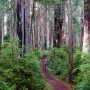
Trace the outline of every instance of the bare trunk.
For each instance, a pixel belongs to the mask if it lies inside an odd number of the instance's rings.
[[[21,22],[21,0],[19,0],[17,3],[17,10],[16,8],[17,12],[16,10],[17,16],[17,34],[20,41],[20,43],[19,47],[22,48],[22,35]]]
[[[56,47],[60,47],[62,43],[62,28],[63,20],[62,15],[63,17],[62,8],[62,2],[61,4],[57,5],[59,4],[55,5],[55,45]]]
[[[82,26],[81,39],[81,47],[83,47],[83,42],[84,30],[84,10],[82,10],[82,14],[81,21]]]
[[[50,25],[49,23],[50,31],[50,47],[52,48],[54,44],[53,42],[54,40],[54,14],[51,13],[54,13],[54,7],[52,12],[52,8],[50,8],[50,17],[49,15],[50,19],[50,23],[49,21]]]
[[[40,4],[39,0],[38,1],[38,48],[40,52],[41,50],[41,31],[40,28],[41,30],[40,24],[40,20],[41,22],[40,17]]]
[[[67,45],[69,45],[69,40],[68,31],[69,33],[68,28],[68,11],[67,7],[68,9],[67,5],[67,1],[65,1],[64,14],[63,28],[65,37],[64,35],[65,39],[66,46]]]
[[[14,0],[14,34],[16,38],[17,36],[17,31],[18,27],[17,22],[17,0]]]
[[[2,33],[0,29],[0,46],[1,46],[2,38],[2,34],[1,33]]]
[[[46,30],[46,48],[49,49],[50,45],[50,40],[49,36],[51,35],[49,35],[50,31],[50,23],[49,22],[50,18],[49,20],[50,15],[49,8],[50,8],[48,4],[46,6],[46,20],[47,18],[46,23],[47,24],[46,27],[47,27]]]
[[[83,43],[83,52],[87,52],[86,53],[90,52],[90,0],[84,0],[84,30]]]
[[[21,13],[22,19],[21,17],[22,25],[22,58],[24,55],[26,50],[25,49],[26,42],[25,41],[25,0],[22,0],[21,2],[21,6],[22,10],[21,8]]]
[[[4,13],[2,16],[2,32],[1,30],[2,34],[2,45],[4,42]]]
[[[1,23],[2,21],[1,27],[2,25],[2,32],[1,30],[2,36],[1,34],[2,38],[2,45],[4,42],[4,8],[3,10],[4,6],[4,2],[2,2],[2,18]]]
[[[72,13],[71,4],[71,0],[68,0],[68,23],[69,37],[69,75],[68,80],[69,78],[69,82],[72,82],[72,79],[73,75],[72,77],[73,65],[73,41],[72,28]]]
[[[45,5],[42,5],[41,3],[41,11],[40,9],[41,13],[40,11],[41,17],[41,22],[40,20],[41,24],[41,41],[42,49],[46,48],[45,47],[45,39],[44,41],[45,37],[45,28],[46,30],[45,25]]]
[[[11,42],[14,35],[13,32],[14,32],[13,29],[13,19],[12,21],[13,17],[13,14],[12,10],[14,9],[11,9],[11,13],[10,20],[10,40]],[[13,4],[13,3],[12,1],[11,4],[11,8]]]
[[[30,0],[30,39],[31,49],[34,49],[34,34],[33,23],[33,19],[34,15],[33,17],[34,13],[34,1],[32,0]]]
[[[31,49],[30,36],[30,20],[29,22],[30,18],[30,12],[29,14],[30,10],[30,7],[29,9],[30,5],[30,0],[25,0],[25,40],[26,48],[26,52],[27,52]]]

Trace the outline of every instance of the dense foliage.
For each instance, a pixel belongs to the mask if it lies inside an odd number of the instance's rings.
[[[39,52],[36,50],[31,52],[27,54],[26,54],[24,58],[20,58],[20,56],[21,50],[19,49],[17,43],[18,45],[18,42],[14,42],[12,43],[5,43],[2,48],[3,48],[0,52],[0,90],[35,90],[37,88],[39,90],[43,90],[45,86],[45,82],[42,76],[40,67]]]
[[[90,55],[88,54],[82,53],[81,49],[79,48],[74,48],[73,53],[74,57],[72,58],[74,58],[73,65],[73,70],[74,68],[73,73],[73,81],[76,85],[75,86],[75,90],[90,90],[90,62],[89,58],[90,60]],[[49,65],[49,69],[52,73],[53,75],[62,80],[63,80],[67,81],[68,77],[68,47],[66,46],[64,46],[60,48],[54,48],[49,51],[48,51],[50,56],[50,60],[48,61]],[[46,56],[46,53],[45,54]]]
[[[68,54],[68,50],[67,46],[63,46],[62,48],[57,48],[59,49],[55,48],[51,49],[51,54],[50,52],[51,56],[50,54],[49,66],[54,75],[58,76],[59,78],[63,80],[67,80],[68,74],[68,63],[67,65],[68,61],[68,56],[67,52]]]
[[[75,80],[76,80],[77,85],[75,89],[76,90],[90,90],[90,62],[89,58],[90,60],[90,55],[88,54],[81,54],[80,58],[81,56],[81,58],[79,62],[78,63],[78,68],[77,66],[76,71],[77,71],[79,72],[75,75],[77,75]]]

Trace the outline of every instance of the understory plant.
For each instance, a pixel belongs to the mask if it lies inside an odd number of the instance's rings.
[[[52,73],[59,78],[63,80],[67,80],[68,72],[68,50],[67,46],[64,46],[60,48],[52,48],[50,52],[50,60],[48,61],[49,63],[49,67]]]
[[[76,48],[73,49],[73,82],[75,83],[75,87],[74,90],[90,90],[90,55],[89,53],[85,54],[87,53],[83,53],[81,49],[76,47]],[[50,56],[50,60],[48,62],[49,69],[53,75],[57,77],[62,80],[67,80],[68,76],[68,58],[69,60],[68,55],[68,47],[66,46],[62,46],[59,48],[53,48],[48,51]]]
[[[40,58],[47,56],[51,55],[50,54],[50,50],[44,50],[40,52]]]
[[[29,53],[25,55],[26,56],[22,58],[21,59],[20,54],[22,50],[18,47],[19,45],[18,41],[13,41],[15,42],[8,42],[4,43],[4,44],[1,51],[0,52],[0,90],[44,90],[45,84],[45,80],[44,80],[42,75],[40,66],[39,53],[37,50],[33,51],[32,51]]]
[[[86,53],[82,54],[81,59],[81,65],[80,63],[78,70],[79,68],[79,72],[76,78],[76,82],[77,86],[76,86],[75,90],[90,90],[90,55],[88,54],[84,54]]]

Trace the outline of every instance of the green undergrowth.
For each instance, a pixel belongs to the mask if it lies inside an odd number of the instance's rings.
[[[17,41],[15,42],[9,43],[11,42],[4,43],[3,48],[2,46],[2,50],[0,50],[0,90],[44,90],[44,89],[46,85],[45,86],[45,81],[42,75],[40,65],[40,59],[38,50],[31,51],[30,53],[26,54],[24,58],[20,58],[20,54],[22,50],[19,49],[18,46],[19,45]]]
[[[40,52],[40,58],[47,56],[49,56],[51,51],[49,50],[44,50]]]
[[[50,83],[46,83],[46,87],[45,90],[54,90],[51,84]]]
[[[75,87],[74,90],[90,90],[90,54],[83,53],[81,49],[79,48],[74,48],[73,51],[73,82],[75,83]],[[53,48],[47,51],[44,51],[42,54],[42,56],[46,55],[44,56],[49,55],[50,57],[50,58],[48,62],[48,65],[49,69],[53,76],[54,76],[61,80],[68,81],[68,47],[66,46],[62,46],[59,48]]]
[[[80,61],[81,61],[78,65],[78,67],[74,70],[77,70],[75,71],[79,73],[76,74],[75,81],[77,85],[75,88],[75,90],[90,90],[90,54],[85,54],[85,53],[81,55],[81,57]]]
[[[67,52],[68,54],[68,50],[67,46],[62,46],[62,48],[52,48],[50,52],[50,60],[48,62],[49,69],[52,73],[52,74],[62,80],[67,80],[68,72],[68,63],[67,65],[68,61],[68,56]]]

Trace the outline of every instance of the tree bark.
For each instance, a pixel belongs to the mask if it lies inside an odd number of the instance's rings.
[[[2,29],[1,33],[2,31],[2,36],[1,34],[2,38],[2,45],[4,42],[4,12],[3,10],[2,19]]]
[[[33,24],[34,12],[34,1],[32,0],[30,0],[30,38],[31,48],[33,51],[34,47],[34,33]]]
[[[64,14],[65,12],[64,17],[63,27],[65,34],[64,32],[65,36],[65,41],[66,45],[69,45],[69,36],[68,32],[69,34],[68,25],[68,5],[67,7],[68,3],[69,2],[65,1]]]
[[[41,45],[41,32],[40,21],[41,21],[40,14],[40,1],[38,0],[38,49],[40,52],[42,48]]]
[[[17,16],[17,0],[14,0],[14,33],[16,38],[17,36],[17,30],[18,28],[17,21],[18,23],[17,19],[18,21]]]
[[[0,24],[0,45],[1,47],[2,41],[2,34],[1,25],[1,21]],[[0,48],[0,49],[1,49],[2,48]]]
[[[82,28],[81,29],[81,46],[83,49],[83,42],[84,30],[84,10],[82,10],[81,23]]]
[[[17,12],[16,10],[17,16],[17,34],[20,41],[19,47],[22,48],[22,34],[21,21],[21,0],[18,0],[17,3]]]
[[[25,0],[25,37],[26,49],[26,53],[30,52],[28,51],[31,50],[30,35],[30,0]]]
[[[4,42],[4,2],[2,2],[2,22],[1,20],[2,24],[2,32],[1,30],[2,36],[1,34],[2,38],[2,45]]]
[[[71,4],[71,0],[68,0],[68,23],[69,37],[69,75],[68,79],[70,83],[72,83],[72,79],[73,75],[72,77],[73,65],[73,40],[72,27],[72,11]]]
[[[49,8],[50,8],[48,4],[46,4],[46,49],[49,49],[50,45],[50,34],[49,36],[50,32],[50,24],[49,22],[50,18],[49,20],[50,15]]]
[[[14,36],[13,23],[13,9],[11,8],[10,13],[11,14],[10,17],[10,40],[11,42],[14,37]],[[11,3],[11,7],[14,5],[13,4],[13,0]]]
[[[62,15],[63,17],[62,12],[62,4],[59,4],[55,5],[55,45],[53,46],[57,47],[61,47],[60,46],[62,43],[62,26],[63,22]]]
[[[83,43],[83,52],[89,53],[90,51],[90,0],[84,0],[84,30]]]

